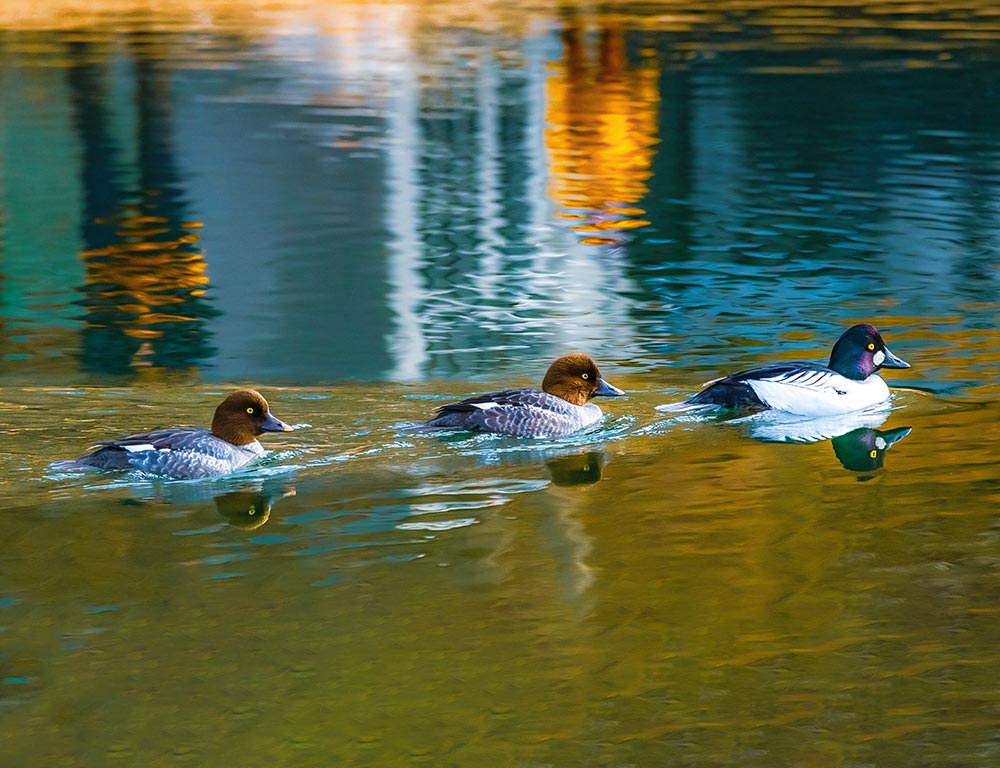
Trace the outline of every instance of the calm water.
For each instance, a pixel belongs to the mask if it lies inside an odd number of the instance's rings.
[[[0,513],[0,733],[5,765],[570,766],[994,766],[1000,763],[1000,467],[1000,14],[994,4],[606,4],[270,3],[6,0],[0,4]],[[819,425],[760,418],[725,423],[655,412],[720,372],[783,358],[824,359],[841,330],[860,319],[876,322],[912,370],[887,372],[896,392],[892,410]],[[243,383],[261,387],[277,415],[302,429],[265,438],[274,453],[256,470],[210,483],[50,473],[49,461],[79,455],[93,440],[175,423],[206,423],[222,394]],[[609,417],[595,431],[552,442],[413,433],[407,428],[448,398],[504,386],[537,384],[551,358],[568,350],[587,350],[628,397],[601,403]]]

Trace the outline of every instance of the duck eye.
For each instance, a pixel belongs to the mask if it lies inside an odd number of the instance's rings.
[[[585,372],[581,374],[581,377],[586,380],[587,379],[589,379],[589,374]]]
[[[255,505],[251,505],[248,510],[249,515],[251,515],[251,516],[256,514],[256,509]]]
[[[866,348],[870,351],[874,351],[876,347],[874,343],[869,343]]]
[[[248,407],[245,411],[249,414],[253,414],[255,409],[252,407]]]
[[[875,459],[878,455],[878,451],[874,449],[869,452],[869,454],[870,458]]]

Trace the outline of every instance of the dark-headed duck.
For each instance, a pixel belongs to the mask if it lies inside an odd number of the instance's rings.
[[[889,400],[889,388],[876,372],[883,368],[909,368],[909,364],[894,355],[886,346],[878,330],[870,324],[858,324],[844,332],[834,346],[828,365],[799,361],[769,365],[744,371],[710,382],[697,394],[683,402],[657,406],[657,410],[681,412],[715,408],[734,410],[751,413],[772,409],[805,416],[829,416],[847,413],[875,406]]]

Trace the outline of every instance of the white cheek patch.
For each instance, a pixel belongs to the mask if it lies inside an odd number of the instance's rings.
[[[875,444],[876,448],[881,451],[886,449],[886,441],[881,437],[876,437]]]
[[[873,361],[876,366],[881,366],[886,358],[885,354],[882,350],[878,350],[873,356]]]
[[[490,408],[498,407],[498,403],[494,402],[485,402],[481,403],[472,403],[473,406],[480,409],[485,410],[492,409]]]
[[[137,445],[127,445],[123,446],[127,452],[139,452],[155,450],[153,444],[139,444]]]

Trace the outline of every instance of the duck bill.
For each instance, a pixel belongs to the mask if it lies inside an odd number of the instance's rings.
[[[598,378],[598,386],[592,395],[597,396],[620,396],[625,394],[624,391],[608,383],[602,378]]]
[[[294,428],[286,423],[275,417],[269,412],[258,428],[263,432],[283,432],[294,431]]]
[[[878,437],[883,440],[886,450],[910,434],[913,428],[907,427],[902,427],[878,432]]]
[[[883,352],[886,357],[879,367],[886,368],[894,368],[903,369],[911,367],[907,362],[896,356],[887,348],[883,348]]]

